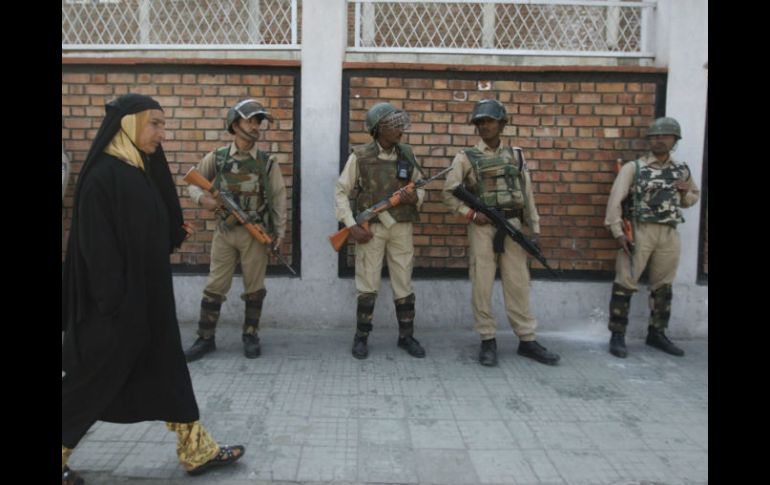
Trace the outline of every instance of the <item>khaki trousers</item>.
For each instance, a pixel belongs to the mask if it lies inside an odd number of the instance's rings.
[[[474,329],[480,334],[482,340],[495,338],[497,325],[492,311],[491,302],[496,269],[499,264],[500,269],[506,313],[510,326],[521,341],[534,341],[537,322],[531,314],[529,307],[529,295],[530,277],[527,265],[527,252],[507,236],[504,242],[504,253],[496,255],[493,250],[493,239],[497,229],[491,224],[481,226],[471,223],[468,230],[470,247],[469,274],[472,285],[472,295],[471,300],[475,321]],[[520,225],[518,219],[513,219],[512,224],[518,229]]]
[[[629,290],[638,291],[638,280],[645,267],[649,267],[649,283],[650,291],[654,291],[665,285],[671,285],[675,277],[680,255],[680,237],[675,228],[662,224],[641,222],[635,225],[634,275],[631,275],[630,263],[629,258],[622,249],[618,249],[618,254],[616,258],[616,276],[614,282]]]
[[[394,224],[389,229],[380,223],[371,224],[369,230],[375,235],[370,241],[364,244],[356,244],[355,269],[356,274],[355,279],[357,295],[365,293],[377,293],[380,287],[383,259],[387,258],[390,281],[393,292],[394,300],[403,298],[413,293],[411,278],[413,268],[414,252],[412,231],[414,227],[412,223],[403,222]]]
[[[268,247],[254,239],[243,226],[239,225],[228,231],[215,230],[212,243],[210,270],[204,292],[225,296],[231,287],[234,272],[239,259],[241,264],[243,279],[244,295],[253,293],[263,288],[269,255]]]

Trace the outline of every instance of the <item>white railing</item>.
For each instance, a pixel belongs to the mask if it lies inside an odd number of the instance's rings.
[[[298,0],[62,0],[62,50],[171,49],[208,50],[213,49],[299,49],[300,41],[298,30]]]
[[[652,22],[656,1],[524,0],[349,0],[354,6],[353,42],[348,47],[348,52],[407,52],[515,55],[637,57],[654,57]]]

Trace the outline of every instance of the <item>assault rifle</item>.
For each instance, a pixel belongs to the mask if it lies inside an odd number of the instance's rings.
[[[464,185],[460,184],[452,191],[453,195],[477,212],[480,212],[489,218],[496,227],[524,249],[544,266],[554,276],[558,278],[560,275],[549,266],[546,259],[538,247],[531,242],[522,232],[518,230],[497,210],[484,204],[481,200],[469,191]]]
[[[229,215],[234,216],[236,220],[241,223],[251,236],[261,243],[267,245],[270,250],[278,259],[283,264],[296,276],[298,274],[281,255],[278,248],[273,245],[274,240],[259,224],[249,222],[248,216],[231,197],[230,194],[216,190],[209,180],[206,179],[197,169],[193,167],[188,172],[183,179],[185,181],[211,193],[221,205],[224,211]]]
[[[634,278],[634,254],[635,248],[633,222],[633,195],[629,193],[621,203],[622,217],[622,229],[630,250],[628,254],[629,258],[631,277]],[[615,167],[617,175],[619,174],[623,163],[623,159],[617,158]]]
[[[410,181],[407,185],[396,191],[389,197],[377,203],[361,212],[356,218],[356,223],[368,231],[368,222],[384,211],[400,204],[402,200],[402,193],[410,193],[436,179],[443,175],[451,169],[451,165],[434,176],[427,179],[420,179],[416,181]],[[346,227],[331,235],[328,238],[335,251],[339,252],[349,237],[350,229]]]

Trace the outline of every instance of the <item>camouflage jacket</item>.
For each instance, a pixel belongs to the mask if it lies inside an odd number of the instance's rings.
[[[616,238],[622,234],[621,217],[621,202],[628,196],[632,196],[634,203],[634,222],[651,222],[675,226],[684,220],[681,213],[681,208],[689,207],[698,201],[700,192],[697,185],[692,178],[686,164],[678,162],[671,158],[662,164],[651,152],[636,161],[624,164],[613,185],[607,205],[605,224]],[[688,181],[689,186],[686,193],[673,188],[673,183],[677,178]],[[637,175],[637,162],[639,170]]]
[[[410,145],[400,144],[389,151],[385,151],[375,142],[365,145],[353,147],[343,170],[337,182],[335,192],[336,218],[348,228],[355,224],[355,215],[370,206],[389,196],[409,181],[396,179],[396,161],[400,155],[410,162],[409,180],[414,181],[422,177],[422,171],[413,154]],[[416,205],[403,205],[381,212],[376,219],[387,227],[397,222],[409,222],[417,220],[418,211],[425,196],[425,190],[421,188],[416,190],[418,201]],[[351,197],[355,203],[351,204]]]

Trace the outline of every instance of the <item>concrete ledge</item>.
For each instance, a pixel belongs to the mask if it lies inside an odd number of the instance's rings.
[[[353,279],[310,280],[281,277],[273,277],[266,280],[267,295],[263,310],[262,327],[310,329],[353,329],[355,322],[355,288]],[[607,331],[608,311],[611,283],[571,282],[560,283],[533,281],[530,299],[531,310],[538,322],[538,332],[568,332],[576,338],[605,335]],[[470,305],[471,283],[467,280],[415,280],[414,285],[416,297],[416,329],[467,329],[473,327],[473,317]],[[708,287],[694,284],[675,284],[672,315],[668,334],[673,338],[702,338],[708,336]],[[178,319],[182,323],[197,322],[201,293],[206,281],[206,276],[174,276]],[[395,312],[389,280],[383,279],[379,297],[375,306],[374,322],[375,329],[394,329],[396,323]],[[242,323],[244,307],[239,295],[243,292],[242,280],[236,276],[221,313],[221,324],[238,326]],[[632,299],[630,322],[628,333],[630,337],[646,336],[648,309],[648,290],[643,288]],[[499,281],[494,286],[493,305],[500,332],[511,332],[505,316],[501,285]]]

